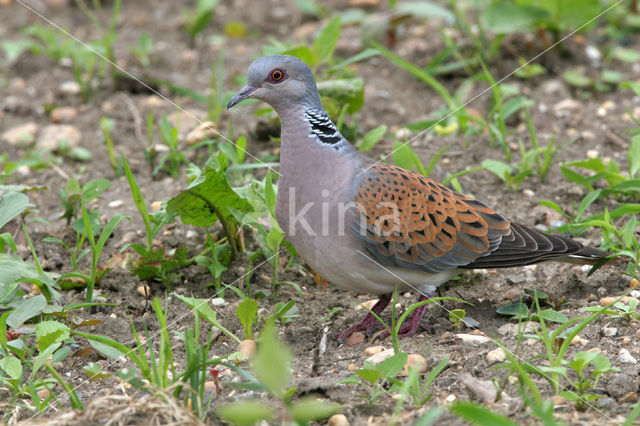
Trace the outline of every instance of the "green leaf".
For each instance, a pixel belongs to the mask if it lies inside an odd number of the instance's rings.
[[[361,78],[351,78],[347,79],[338,79],[323,81],[317,83],[317,88],[321,96],[330,98],[341,105],[349,104],[347,112],[351,114],[357,112],[362,107],[364,100],[364,80]]]
[[[376,370],[382,374],[382,378],[388,378],[395,377],[404,367],[407,361],[408,354],[404,352],[399,352],[388,358],[384,361],[376,366]]]
[[[313,67],[318,61],[317,57],[313,50],[306,46],[300,46],[281,52],[285,55],[290,55],[298,58],[305,62],[308,66]]]
[[[43,321],[37,324],[35,330],[39,350],[42,351],[46,349],[51,345],[57,343],[61,343],[70,336],[70,330],[68,326],[56,321]]]
[[[108,358],[117,359],[124,355],[128,354],[120,350],[120,349],[100,341],[94,340],[89,339],[88,341],[91,346],[102,355]]]
[[[11,192],[0,195],[0,229],[7,223],[23,212],[30,206],[28,197],[22,193]]]
[[[206,227],[212,226],[218,219],[219,214],[228,223],[233,223],[233,216],[229,210],[229,206],[246,214],[254,210],[246,199],[242,199],[230,186],[224,173],[229,163],[223,155],[213,156],[206,162],[204,173],[200,174],[189,186],[186,190],[169,200],[167,204],[167,213],[173,216],[179,216],[185,224]]]
[[[312,397],[307,397],[299,400],[292,404],[289,410],[289,412],[294,419],[298,424],[306,424],[312,421],[319,421],[327,418],[336,413],[340,410],[340,406],[336,403],[323,401]]]
[[[88,203],[96,198],[110,187],[111,181],[104,179],[95,179],[88,182],[82,186],[82,195],[84,203]]]
[[[313,46],[313,50],[317,58],[318,63],[323,63],[328,61],[334,51],[341,32],[341,16],[336,16],[328,22],[328,23],[315,40]]]
[[[387,125],[381,125],[371,130],[364,135],[362,140],[358,147],[361,152],[365,152],[369,150],[375,146],[383,137],[387,130]]]
[[[269,321],[262,330],[261,337],[256,354],[253,360],[253,369],[260,382],[266,386],[278,399],[282,399],[291,375],[290,367],[291,361],[291,354],[286,346],[278,340],[275,334],[273,322]]]
[[[562,74],[562,78],[569,84],[575,87],[584,88],[589,87],[593,85],[593,80],[585,75],[583,71],[576,69],[566,71]]]
[[[450,411],[467,421],[473,424],[485,426],[485,425],[500,426],[516,426],[516,423],[512,422],[509,418],[485,408],[469,402],[461,402],[451,406]]]
[[[466,315],[466,311],[462,309],[454,309],[450,311],[449,312],[449,321],[456,324],[460,323],[463,320]]]
[[[513,303],[500,307],[495,312],[501,315],[513,316],[517,318],[527,318],[529,315],[529,309],[527,305],[521,302]]]
[[[0,368],[13,380],[19,380],[22,376],[22,365],[19,359],[15,357],[10,356],[0,359]]]
[[[637,50],[628,48],[620,47],[615,47],[612,52],[612,56],[616,59],[623,62],[634,63],[640,60],[640,54]]]
[[[356,375],[368,382],[369,384],[374,385],[380,380],[382,376],[380,372],[376,370],[372,369],[361,369],[355,371]]]
[[[482,166],[489,171],[494,174],[502,180],[506,182],[510,181],[510,177],[512,172],[511,166],[507,164],[497,160],[487,159],[482,162]]]
[[[43,310],[47,305],[47,301],[44,295],[40,294],[28,299],[21,299],[9,304],[9,307],[14,308],[14,309],[9,315],[7,319],[6,324],[15,329],[31,318],[41,314]]]
[[[534,30],[536,22],[546,18],[548,15],[546,11],[536,7],[526,6],[522,6],[510,1],[499,1],[492,4],[484,10],[480,17],[480,21],[483,27],[496,34],[504,34],[518,32],[530,32]]]
[[[546,309],[532,315],[533,319],[538,320],[542,318],[546,321],[556,322],[562,324],[567,322],[568,318],[563,314],[552,309]]]
[[[252,335],[251,330],[258,311],[258,304],[255,300],[249,299],[245,299],[239,304],[236,312],[239,319],[244,328],[245,334],[245,339],[252,339]]]
[[[218,416],[227,421],[237,425],[253,425],[260,422],[262,420],[270,420],[275,417],[276,412],[272,406],[256,400],[246,400],[222,405],[215,410]]]
[[[408,14],[418,18],[428,19],[441,18],[451,21],[453,21],[456,17],[454,13],[438,4],[427,1],[409,1],[397,4],[396,11],[402,14]]]

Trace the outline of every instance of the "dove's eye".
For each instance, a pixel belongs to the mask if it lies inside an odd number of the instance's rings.
[[[279,68],[276,68],[270,72],[268,80],[269,82],[276,83],[283,81],[285,78],[286,74],[284,70]]]

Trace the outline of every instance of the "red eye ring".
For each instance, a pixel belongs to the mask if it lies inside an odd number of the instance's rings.
[[[278,68],[271,71],[270,76],[269,74],[270,79],[274,82],[279,82],[283,80],[285,76],[285,74],[284,70]]]

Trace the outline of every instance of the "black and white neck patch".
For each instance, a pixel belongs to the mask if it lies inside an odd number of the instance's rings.
[[[308,109],[305,109],[304,114],[305,118],[309,123],[311,127],[311,135],[317,137],[322,142],[330,145],[334,145],[341,141],[342,137],[338,131],[335,125],[324,111]]]

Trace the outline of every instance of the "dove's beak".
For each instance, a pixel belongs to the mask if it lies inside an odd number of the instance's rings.
[[[256,86],[246,85],[231,99],[227,105],[227,109],[231,108],[242,101],[251,97],[251,95],[258,87]]]

